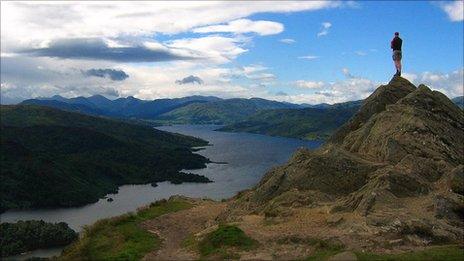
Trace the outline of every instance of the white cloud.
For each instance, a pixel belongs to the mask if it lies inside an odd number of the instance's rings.
[[[345,77],[350,78],[357,78],[352,74],[351,74],[349,69],[347,68],[342,68],[342,72]]]
[[[347,79],[334,82],[299,80],[290,84],[306,91],[306,93],[295,94],[291,94],[285,97],[281,97],[280,99],[284,99],[289,102],[300,103],[307,103],[311,104],[326,103],[330,104],[343,102],[363,99],[370,95],[381,83],[373,81],[369,79],[361,77],[357,77],[351,74],[348,68],[343,68],[342,71],[346,78]]]
[[[317,37],[319,37],[327,35],[329,32],[329,30],[332,26],[333,25],[329,22],[324,22],[321,24],[322,28],[321,26],[321,30],[317,35]]]
[[[462,96],[464,92],[464,68],[462,68],[448,73],[432,72],[428,72],[428,71],[417,74],[413,73],[404,73],[401,75],[415,84],[415,85],[422,84],[426,85],[432,89],[437,90],[452,98],[458,96]]]
[[[320,58],[318,57],[320,56],[308,55],[306,56],[300,56],[297,58],[301,59],[312,60]]]
[[[17,2],[2,2],[1,15],[1,28],[2,50],[22,46],[39,46],[48,41],[58,38],[90,38],[149,37],[161,33],[170,35],[189,31],[195,28],[224,23],[247,17],[254,14],[267,12],[278,13],[285,13],[316,10],[339,7],[344,4],[340,1],[292,1],[276,2],[258,1],[254,2],[228,1],[221,2],[205,1],[191,1],[121,2]]]
[[[259,82],[259,84],[264,84],[264,83],[268,84],[276,80],[278,78],[273,74],[267,71],[270,69],[260,64],[251,64],[251,65],[240,67],[238,67],[232,70],[231,71],[229,76],[234,78],[245,77],[246,79],[253,80],[256,82]]]
[[[464,1],[462,0],[456,0],[451,2],[441,3],[440,4],[441,9],[446,12],[448,16],[451,21],[456,22],[463,21],[464,19]]]
[[[11,98],[18,98],[25,99],[33,97],[46,96],[51,96],[57,94],[69,97],[80,95],[107,94],[117,94],[117,89],[124,84],[122,81],[114,81],[110,78],[102,77],[89,77],[81,73],[90,69],[99,68],[114,69],[120,71],[120,67],[112,63],[92,62],[90,63],[69,61],[65,60],[56,60],[48,58],[12,57],[6,57],[1,59],[1,74],[2,86],[9,86],[1,89],[1,95]]]
[[[359,56],[365,56],[368,54],[366,52],[359,50],[354,52],[356,53],[355,54]]]
[[[401,76],[402,77],[410,81],[411,82],[415,82],[418,77],[416,74],[410,73],[402,73]]]
[[[122,96],[133,95],[137,97],[151,99],[163,97],[177,97],[195,94],[205,94],[226,97],[243,97],[260,94],[258,89],[249,86],[253,84],[272,84],[278,78],[266,68],[246,68],[238,74],[235,68],[224,68],[225,64],[233,62],[238,56],[247,52],[255,35],[267,35],[279,33],[284,29],[282,24],[269,21],[253,21],[245,18],[260,13],[286,13],[318,10],[343,6],[351,6],[340,1],[257,1],[253,2],[227,1],[218,2],[206,1],[109,2],[11,2],[1,2],[1,47],[2,67],[1,72],[2,96],[26,98],[59,94],[68,97],[101,93],[118,93]],[[109,49],[141,47],[151,50],[168,52],[180,56],[193,57],[189,60],[170,60],[158,64],[143,62],[135,65],[128,62],[81,59],[70,57],[54,58],[44,57],[28,57],[17,55],[20,50],[35,48],[48,48],[59,39],[70,40],[78,38],[99,40]],[[96,77],[84,77],[81,72],[92,68],[112,68],[125,71],[130,77],[123,82],[111,83],[106,78]],[[188,75],[194,75],[204,80],[205,84],[198,86],[175,86],[175,79],[181,79]],[[190,32],[195,29],[205,32],[228,32],[236,35],[211,35],[187,38],[177,38],[177,34]],[[245,80],[241,85],[233,83],[233,77],[240,73]],[[159,41],[157,36],[161,35],[171,40]]]
[[[292,44],[296,42],[294,39],[289,38],[286,38],[278,40],[283,43],[290,44]]]
[[[239,37],[235,37],[233,38],[216,35],[205,36],[207,37],[195,38],[187,38],[170,41],[165,44],[170,48],[187,52],[191,56],[202,58],[206,58],[208,62],[212,61],[218,63],[227,63],[234,59],[239,55],[248,51],[248,50],[242,47],[248,40],[247,38]]]
[[[294,85],[300,88],[313,89],[317,89],[321,88],[325,85],[324,82],[320,81],[311,81],[299,80],[294,82]]]
[[[335,82],[315,82],[308,85],[314,85],[319,88],[308,88],[304,93],[289,94],[285,96],[279,95],[269,95],[265,98],[296,103],[304,103],[313,104],[328,103],[330,104],[343,102],[363,99],[370,95],[380,84],[380,83],[364,78],[352,78]]]
[[[192,29],[194,33],[217,33],[221,32],[230,33],[240,34],[247,33],[255,33],[263,36],[266,35],[272,35],[281,33],[284,29],[284,26],[280,23],[268,21],[254,21],[247,19],[241,19],[237,20],[231,21],[226,24],[218,25],[214,25]]]

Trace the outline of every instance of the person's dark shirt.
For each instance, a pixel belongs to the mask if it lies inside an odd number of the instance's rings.
[[[391,42],[391,47],[394,51],[397,50],[401,51],[402,47],[402,40],[399,36],[395,36]]]

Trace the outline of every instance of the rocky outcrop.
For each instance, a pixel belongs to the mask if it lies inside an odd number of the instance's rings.
[[[239,194],[230,205],[228,215],[233,216],[233,213],[288,213],[288,208],[326,206],[329,212],[338,215],[345,213],[351,213],[359,216],[364,225],[380,233],[387,233],[413,238],[418,237],[425,242],[462,240],[463,235],[464,201],[463,193],[464,137],[464,113],[444,95],[423,85],[416,87],[404,78],[395,77],[386,85],[380,86],[372,95],[368,97],[356,115],[336,132],[323,147],[314,151],[300,149],[286,165],[278,167],[268,172],[259,184],[251,190]]]

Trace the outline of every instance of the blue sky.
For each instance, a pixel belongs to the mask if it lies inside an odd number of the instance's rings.
[[[248,3],[216,2],[183,2],[177,3],[145,2],[144,6],[121,2],[47,4],[43,2],[35,3],[2,3],[2,67],[1,72],[2,102],[15,101],[28,98],[58,94],[69,97],[102,94],[112,98],[130,96],[147,99],[193,95],[215,95],[221,97],[258,97],[300,103],[340,102],[365,98],[380,84],[388,82],[394,72],[389,45],[394,32],[399,31],[403,41],[403,75],[415,84],[424,83],[452,97],[463,94],[463,1],[432,1],[293,2],[261,1]],[[97,70],[106,74],[89,74]],[[129,75],[125,77],[110,77],[113,75]]]

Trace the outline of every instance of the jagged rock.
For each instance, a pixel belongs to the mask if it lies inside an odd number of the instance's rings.
[[[284,208],[307,207],[327,205],[330,214],[335,215],[340,211],[357,213],[363,218],[366,226],[374,227],[373,231],[422,237],[421,242],[445,240],[456,240],[464,236],[464,196],[463,174],[464,156],[464,111],[460,109],[444,95],[423,85],[416,87],[408,81],[400,77],[395,77],[386,85],[380,86],[372,95],[367,98],[357,114],[334,134],[324,146],[313,151],[303,149],[296,152],[289,162],[268,172],[256,187],[237,196],[229,208],[229,213],[241,211],[258,213],[275,209],[284,213]],[[424,214],[426,219],[419,221]]]

